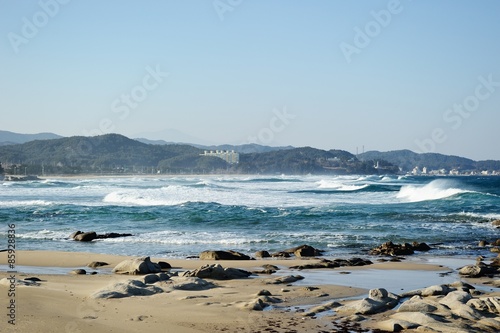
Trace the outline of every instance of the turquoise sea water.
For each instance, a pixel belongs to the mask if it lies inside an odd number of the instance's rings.
[[[0,182],[0,249],[7,248],[8,224],[15,224],[18,250],[54,250],[96,252],[101,253],[182,258],[210,249],[230,249],[250,254],[258,250],[277,251],[303,244],[308,244],[326,251],[327,256],[349,256],[366,254],[367,250],[389,240],[400,243],[416,241],[434,244],[433,256],[468,255],[491,255],[488,249],[477,248],[478,240],[494,240],[500,238],[500,230],[491,225],[492,220],[500,219],[500,177],[453,177],[359,176],[284,176],[212,176],[103,178],[75,179],[54,178],[30,182]],[[88,243],[75,242],[67,238],[75,230],[86,231],[132,233],[133,237],[99,240]]]

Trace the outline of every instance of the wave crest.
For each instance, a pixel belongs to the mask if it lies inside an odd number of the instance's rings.
[[[417,202],[435,200],[443,199],[451,197],[460,194],[473,192],[467,190],[456,187],[455,182],[448,180],[440,180],[435,180],[423,186],[407,185],[403,186],[397,194],[397,198],[407,202]]]

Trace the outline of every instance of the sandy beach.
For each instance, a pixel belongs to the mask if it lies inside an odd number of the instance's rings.
[[[276,275],[260,275],[245,279],[211,281],[216,287],[204,290],[171,290],[150,296],[138,296],[116,299],[94,299],[91,295],[111,284],[142,278],[138,276],[112,274],[110,269],[128,257],[99,254],[43,251],[18,251],[16,261],[17,273],[0,272],[0,279],[14,276],[20,280],[30,277],[36,277],[43,281],[31,286],[17,285],[15,289],[15,313],[15,325],[8,324],[8,304],[9,285],[0,285],[4,313],[0,325],[2,332],[84,332],[90,330],[94,332],[126,332],[153,331],[191,333],[198,332],[337,332],[340,316],[329,311],[319,315],[306,315],[310,308],[330,302],[364,298],[368,293],[368,289],[346,285],[346,281],[358,274],[362,280],[370,280],[370,275],[375,282],[381,278],[394,281],[394,286],[413,282],[401,280],[399,273],[411,272],[419,280],[417,273],[423,273],[428,277],[435,277],[451,269],[440,265],[422,264],[417,262],[379,263],[362,267],[351,267],[323,270],[290,270],[289,266],[318,262],[319,259],[228,261],[168,260],[164,258],[150,258],[154,261],[167,261],[172,267],[172,271],[183,271],[196,269],[203,265],[216,263],[226,267],[233,267],[251,271],[262,269],[263,264],[271,264],[281,268]],[[279,302],[259,311],[250,310],[246,305],[256,299],[258,292],[266,290]],[[265,284],[264,280],[289,274],[299,274],[305,277],[301,282],[281,284]],[[92,261],[104,261],[110,265],[96,269],[86,267],[87,273],[98,272],[94,275],[74,275],[67,273],[72,269],[83,268]],[[385,319],[377,316],[360,325],[367,327]],[[7,253],[0,254],[0,263],[7,263]],[[491,295],[499,295],[491,288]],[[44,269],[52,274],[43,274]],[[38,274],[28,273],[34,271]]]

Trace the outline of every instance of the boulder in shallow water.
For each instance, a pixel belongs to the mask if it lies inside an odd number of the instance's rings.
[[[86,233],[81,233],[76,235],[73,239],[76,241],[87,242],[89,242],[97,238],[97,236],[96,232],[84,232]]]

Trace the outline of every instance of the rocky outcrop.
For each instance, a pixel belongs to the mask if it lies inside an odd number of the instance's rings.
[[[108,263],[104,262],[95,261],[93,262],[92,262],[88,264],[87,263],[87,267],[94,268],[94,269],[100,267],[109,265]]]
[[[201,253],[200,252],[199,259],[202,260],[250,260],[252,259],[248,256],[244,254],[234,251],[205,251]]]
[[[171,285],[172,288],[178,290],[205,290],[210,289],[215,287],[215,285],[203,279],[196,277],[172,277],[171,280],[172,284]]]
[[[460,281],[452,284],[433,286],[417,290],[401,295],[402,298],[411,297],[402,303],[396,311],[384,316],[385,320],[374,322],[373,328],[394,332],[411,329],[415,329],[420,332],[445,332],[454,333],[465,332],[469,333],[496,332],[500,329],[500,297],[483,297],[475,298],[475,292],[473,287]],[[337,312],[342,310],[342,307],[336,309]],[[359,310],[365,310],[362,306]]]
[[[143,275],[153,273],[157,273],[161,272],[161,268],[158,264],[151,262],[150,257],[142,257],[144,258],[129,259],[125,260],[120,263],[113,269],[113,273],[120,274],[139,275]]]
[[[491,265],[486,264],[482,262],[479,262],[475,265],[468,265],[463,267],[459,269],[459,274],[462,276],[472,278],[477,278],[490,275],[494,275],[500,273],[500,269],[495,260],[494,259]]]
[[[272,304],[279,303],[283,302],[282,301],[281,299],[273,297],[269,295],[262,295],[264,296],[260,296],[253,300],[249,302],[244,302],[240,304],[240,308],[248,310],[257,311],[263,311],[264,309]]]
[[[323,251],[314,248],[314,247],[307,245],[302,245],[300,246],[288,249],[282,252],[292,254],[299,258],[302,257],[308,257],[321,256],[323,252]]]
[[[263,283],[268,284],[287,284],[291,283],[304,279],[304,277],[299,275],[289,275],[291,276],[286,276],[278,277],[271,279],[265,279],[264,278]]]
[[[99,299],[122,298],[134,296],[148,296],[164,292],[165,291],[161,288],[151,285],[147,285],[142,282],[138,280],[130,280],[125,282],[115,283],[91,295],[92,298]]]
[[[264,251],[266,250],[262,251],[258,251],[255,253],[255,257],[258,258],[270,258],[271,256],[268,251]]]
[[[186,277],[196,277],[204,279],[227,280],[248,278],[252,273],[241,269],[231,268],[224,268],[218,264],[213,264],[211,265],[205,265],[196,270],[184,272],[181,276]]]
[[[98,235],[95,231],[89,232],[75,231],[68,237],[76,241],[88,242],[92,241],[96,239],[102,239],[113,238],[124,237],[133,236],[132,234],[124,233],[125,234],[115,233],[109,233]]]
[[[378,247],[372,249],[369,253],[373,255],[398,256],[411,255],[416,251],[424,252],[432,249],[425,243],[414,242],[411,244],[407,243],[403,244],[395,244],[389,241],[383,244]]]
[[[97,235],[97,239],[104,239],[113,238],[128,237],[133,236],[132,234],[128,233],[116,233],[112,232],[112,233],[99,234]]]
[[[96,232],[77,232],[74,236],[73,238],[75,241],[88,242],[92,241],[97,238],[97,236]]]
[[[351,302],[346,305],[342,306],[336,308],[336,312],[345,315],[349,315],[360,314],[362,315],[379,313],[393,308],[397,305],[399,300],[399,296],[393,294],[384,289],[380,288],[381,289],[373,289],[369,291],[369,297],[361,300]]]
[[[289,268],[302,270],[303,269],[312,269],[331,268],[346,267],[361,266],[370,265],[374,263],[369,260],[360,258],[353,258],[349,259],[337,259],[331,260],[323,259],[319,262],[316,263],[292,266]]]

